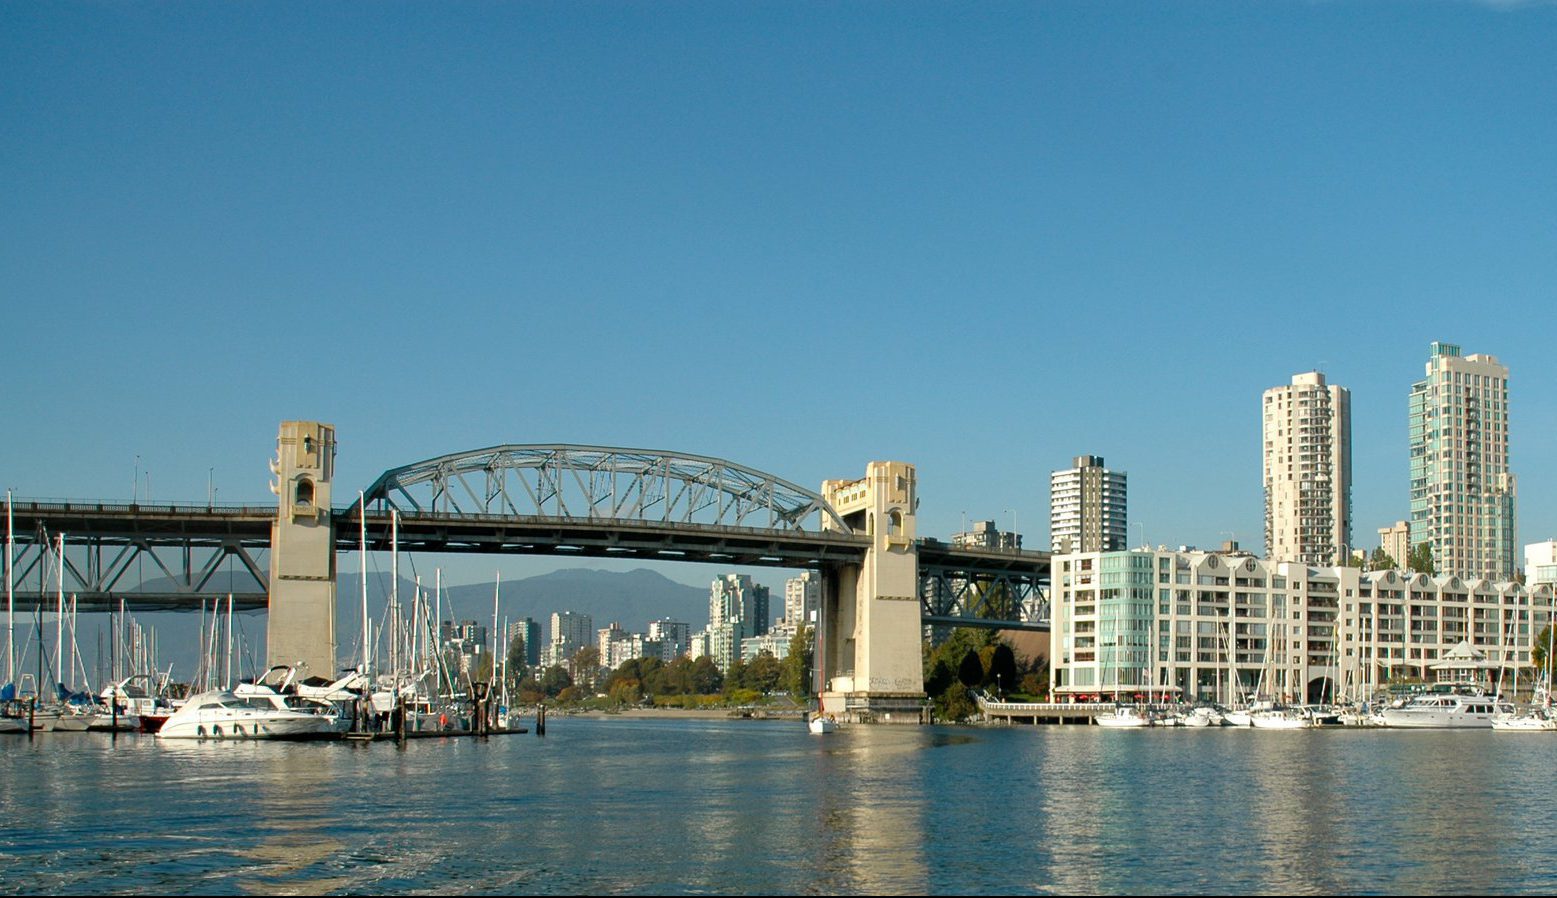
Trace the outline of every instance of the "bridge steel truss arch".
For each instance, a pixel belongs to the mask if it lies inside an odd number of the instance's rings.
[[[846,535],[853,532],[819,494],[772,475],[723,459],[663,451],[563,444],[500,446],[443,456],[385,471],[364,494],[369,513],[436,516],[533,517],[744,528],[808,534],[830,531]],[[360,513],[355,502],[348,515]]]

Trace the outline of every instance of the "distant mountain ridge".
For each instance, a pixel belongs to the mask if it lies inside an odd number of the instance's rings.
[[[550,614],[563,610],[590,614],[597,629],[618,620],[629,632],[645,632],[650,621],[666,617],[690,624],[695,631],[707,623],[708,591],[672,581],[656,571],[641,568],[626,572],[573,568],[502,582],[498,615],[511,621],[529,617],[542,624],[543,634],[549,636]],[[443,587],[443,618],[491,623],[494,581]],[[338,625],[343,647],[360,628],[360,581],[354,572],[338,576]],[[369,574],[369,607],[377,625],[381,623],[390,584],[388,573]],[[408,603],[416,585],[402,576],[400,588],[401,601]],[[424,576],[422,586],[430,592],[433,586]]]

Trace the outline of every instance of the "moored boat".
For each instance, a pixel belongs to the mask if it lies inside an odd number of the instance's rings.
[[[345,721],[333,707],[296,696],[254,692],[242,695],[227,690],[218,690],[197,695],[169,717],[156,734],[159,739],[273,740],[329,739],[341,737]]]
[[[1146,727],[1152,724],[1151,716],[1145,711],[1135,706],[1129,705],[1121,705],[1111,711],[1096,715],[1093,719],[1098,726],[1110,728],[1131,728]]]

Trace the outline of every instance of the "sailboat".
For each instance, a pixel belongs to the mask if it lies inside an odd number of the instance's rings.
[[[1546,653],[1545,686],[1538,685],[1536,690],[1541,700],[1539,704],[1534,702],[1523,714],[1509,711],[1493,714],[1491,723],[1494,732],[1536,732],[1557,731],[1557,717],[1553,716],[1550,697],[1553,657],[1551,643],[1552,631],[1548,628],[1549,642]],[[1516,660],[1514,667],[1514,678],[1513,693],[1517,697],[1519,668]]]

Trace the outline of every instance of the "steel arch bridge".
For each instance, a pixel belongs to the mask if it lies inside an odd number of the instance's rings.
[[[848,534],[852,531],[818,493],[753,468],[713,457],[638,449],[556,444],[516,445],[512,444],[442,456],[384,472],[362,495],[369,513],[537,517],[747,528],[813,534],[825,529]],[[362,511],[354,503],[351,514]]]
[[[352,505],[328,510],[336,553],[356,551],[364,531],[369,550],[388,550],[394,521],[403,552],[540,554],[813,569],[862,561],[870,545],[869,535],[852,529],[820,494],[773,475],[723,459],[677,452],[562,444],[509,444],[441,456],[387,470]],[[42,574],[60,564],[47,558],[52,534],[68,533],[63,590],[80,596],[82,609],[105,610],[126,599],[132,607],[172,610],[199,608],[202,600],[234,594],[239,608],[264,608],[271,588],[266,564],[278,507],[23,501],[16,503],[18,603],[26,609],[54,601],[55,580]],[[925,624],[1047,629],[1048,554],[953,546],[935,539],[918,539],[916,545],[921,612]],[[140,565],[156,579],[154,589],[136,587],[129,571]]]

